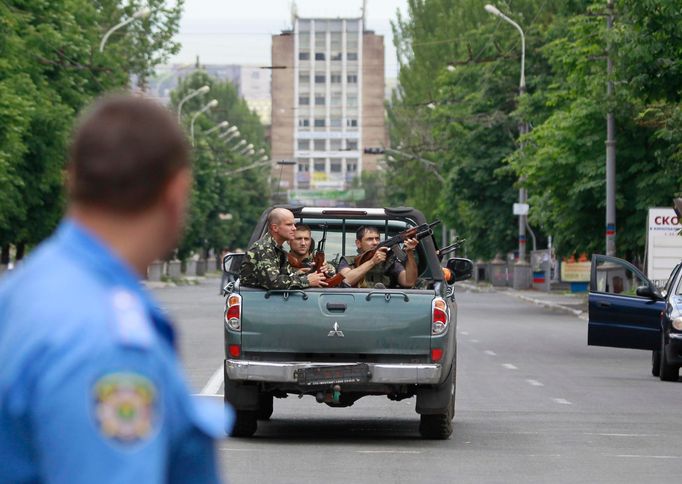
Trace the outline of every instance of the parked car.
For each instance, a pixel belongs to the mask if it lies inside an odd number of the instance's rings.
[[[601,255],[592,255],[589,301],[588,345],[652,350],[652,374],[664,381],[677,381],[679,377],[679,370],[682,365],[682,261],[675,266],[664,288],[660,289],[632,264],[622,259]]]

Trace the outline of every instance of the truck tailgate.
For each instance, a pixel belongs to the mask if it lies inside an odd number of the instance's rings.
[[[435,294],[429,291],[385,291],[326,289],[267,294],[259,290],[242,290],[242,350],[246,352],[291,353],[358,354],[391,355],[428,355],[430,351],[431,318],[430,303]]]

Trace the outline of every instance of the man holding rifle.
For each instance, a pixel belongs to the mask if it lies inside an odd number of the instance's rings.
[[[288,268],[290,273],[300,275],[308,273],[313,267],[314,262],[313,251],[314,242],[311,236],[311,229],[308,225],[301,224],[296,227],[294,238],[288,241],[290,249],[287,257],[288,261]],[[324,273],[329,277],[333,276],[336,272],[333,266],[325,262],[320,272]]]
[[[345,277],[344,283],[354,286],[359,284],[359,287],[378,287],[393,288],[397,287],[410,288],[414,287],[418,276],[414,250],[420,242],[415,238],[406,238],[403,249],[407,256],[405,266],[395,258],[387,259],[388,247],[380,247],[370,259],[360,264],[356,264],[356,260],[359,261],[362,254],[377,248],[381,242],[379,230],[375,227],[367,226],[361,226],[356,232],[356,245],[359,256],[342,257],[338,266],[338,272]]]

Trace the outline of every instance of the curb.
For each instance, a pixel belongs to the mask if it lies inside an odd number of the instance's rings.
[[[588,321],[588,313],[580,309],[575,309],[561,304],[544,301],[516,293],[513,289],[506,289],[502,291],[499,291],[492,287],[486,288],[482,288],[472,284],[460,282],[459,284],[468,291],[480,293],[483,292],[498,292],[536,305],[569,313],[584,321]]]

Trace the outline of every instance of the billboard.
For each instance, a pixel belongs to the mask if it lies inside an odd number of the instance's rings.
[[[648,278],[659,283],[664,283],[668,278],[673,268],[682,258],[682,236],[680,232],[682,228],[682,222],[673,208],[650,208],[648,215],[646,249],[646,273]]]

